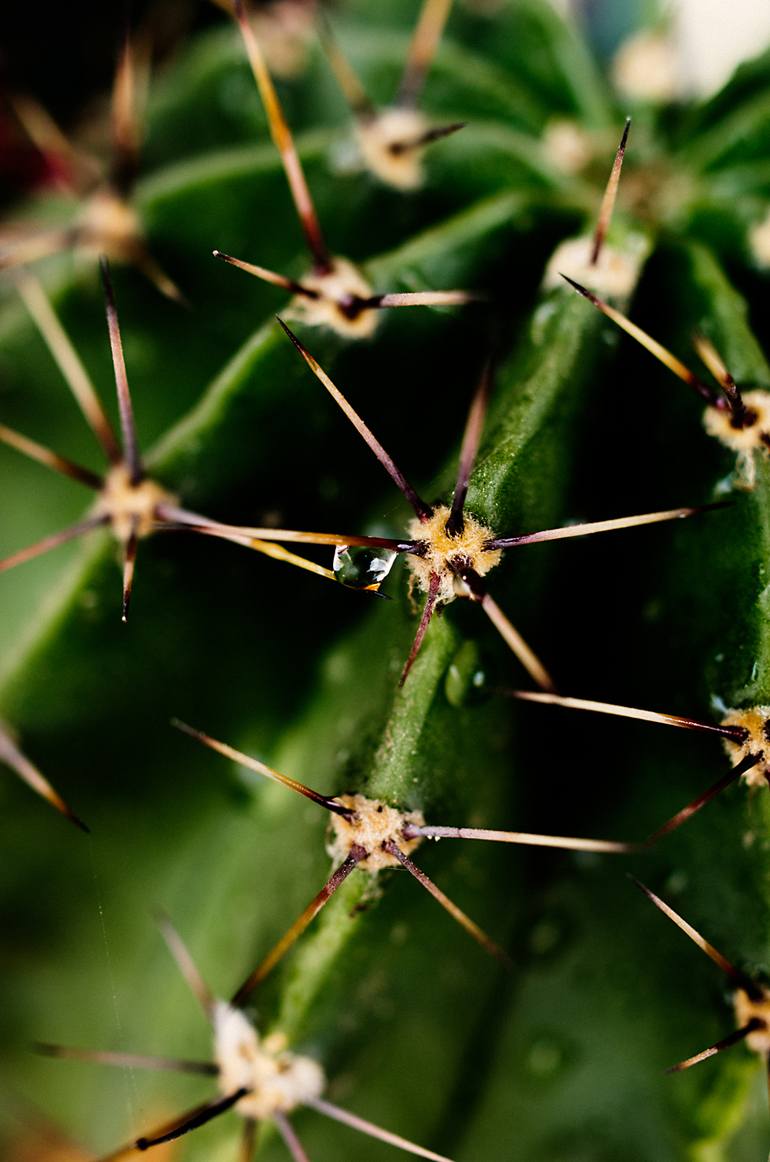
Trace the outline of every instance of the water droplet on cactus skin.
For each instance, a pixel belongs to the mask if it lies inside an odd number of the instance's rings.
[[[362,547],[338,546],[334,551],[333,571],[337,580],[346,587],[377,591],[390,572],[397,557],[396,553],[387,549],[377,549]]]

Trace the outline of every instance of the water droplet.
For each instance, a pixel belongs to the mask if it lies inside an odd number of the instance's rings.
[[[377,590],[390,573],[397,556],[395,552],[382,548],[339,546],[334,551],[333,570],[337,580],[349,588]]]
[[[481,659],[477,644],[472,641],[466,641],[455,654],[446,672],[444,688],[447,700],[452,706],[459,707],[475,704],[483,700],[487,693],[487,675]]]

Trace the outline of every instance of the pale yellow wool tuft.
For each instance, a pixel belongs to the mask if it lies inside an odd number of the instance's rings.
[[[664,103],[675,100],[682,92],[682,71],[675,47],[669,37],[661,33],[647,30],[636,33],[623,42],[612,63],[612,78],[619,92],[625,97],[635,100],[659,103]]]
[[[765,773],[768,768],[768,748],[770,748],[770,707],[761,705],[744,710],[729,711],[722,721],[722,725],[742,727],[747,733],[746,741],[739,743],[728,739],[724,739],[724,746],[734,766],[751,754],[760,756],[759,762],[742,775],[743,781],[750,786],[763,787],[767,785]]]
[[[768,210],[764,217],[751,228],[748,235],[748,246],[754,261],[761,267],[765,268],[770,266],[770,210]]]
[[[422,162],[423,147],[414,147],[394,152],[393,147],[418,140],[429,128],[426,118],[417,110],[408,108],[388,107],[378,112],[375,116],[358,122],[356,131],[359,148],[366,167],[384,183],[401,190],[414,190],[422,184],[424,178]]]
[[[467,590],[456,571],[457,567],[471,569],[482,578],[501,561],[502,550],[486,548],[487,544],[494,536],[493,531],[469,515],[465,514],[463,531],[456,537],[451,537],[445,528],[451,512],[449,506],[437,506],[427,521],[421,521],[417,516],[409,523],[409,535],[413,540],[424,542],[427,547],[424,555],[407,554],[407,562],[413,576],[422,590],[428,592],[431,574],[439,574],[440,580],[437,602],[445,605],[459,596],[467,596]]]
[[[543,278],[543,286],[547,289],[566,286],[562,275],[567,275],[575,281],[585,285],[600,296],[612,299],[625,299],[629,297],[635,286],[639,270],[639,249],[635,246],[627,246],[623,252],[604,242],[597,263],[593,265],[590,260],[595,240],[591,234],[578,237],[569,239],[559,245],[549,259]]]
[[[314,7],[300,0],[278,0],[262,9],[251,11],[250,17],[270,71],[275,76],[284,79],[292,79],[298,76],[306,66],[314,31]]]
[[[744,488],[753,489],[757,477],[753,454],[758,451],[768,454],[770,437],[770,392],[759,389],[743,393],[743,401],[752,422],[736,428],[732,422],[732,413],[727,409],[707,408],[702,421],[708,434],[719,440],[725,447],[737,453],[738,459],[737,467],[738,481]]]
[[[335,257],[330,270],[324,273],[310,272],[302,276],[300,280],[303,286],[317,292],[319,297],[315,299],[299,295],[292,300],[290,310],[292,316],[312,326],[326,326],[344,337],[367,338],[373,335],[378,325],[380,312],[375,308],[364,308],[351,314],[344,309],[350,299],[369,299],[374,292],[357,268],[345,258]]]
[[[218,1083],[221,1092],[226,1096],[244,1088],[250,1091],[234,1107],[242,1116],[258,1121],[268,1119],[277,1113],[286,1114],[321,1095],[325,1087],[325,1075],[320,1066],[310,1058],[287,1051],[285,1038],[278,1033],[263,1039],[242,1011],[220,1000],[214,1008],[214,1056],[219,1069]]]
[[[338,802],[352,810],[354,814],[349,819],[335,813],[331,816],[329,841],[326,848],[335,865],[341,864],[350,854],[353,847],[358,846],[368,853],[366,858],[360,861],[359,866],[372,872],[401,866],[397,858],[383,847],[385,843],[394,842],[404,854],[410,854],[422,841],[422,837],[407,839],[403,833],[405,825],[423,826],[425,821],[421,812],[415,811],[403,813],[377,800],[370,799],[360,794],[344,794],[336,797]]]
[[[156,512],[159,505],[176,503],[176,498],[150,479],[143,479],[137,484],[132,483],[128,466],[118,463],[108,471],[101,494],[95,505],[94,513],[107,517],[117,540],[126,543],[134,531],[139,538],[144,538],[154,531],[156,520]]]
[[[128,202],[106,187],[98,190],[87,200],[78,221],[81,246],[97,255],[106,254],[108,258],[126,262],[132,261],[136,255],[137,247],[143,240],[143,232],[137,212]]]
[[[578,174],[587,167],[593,158],[594,145],[591,135],[575,121],[565,118],[553,118],[547,123],[543,136],[543,147],[549,162],[562,172],[571,175]]]
[[[746,1043],[750,1049],[765,1056],[770,1052],[770,990],[764,986],[758,986],[761,990],[761,997],[756,1000],[748,996],[744,990],[739,989],[734,996],[734,1007],[737,1026],[742,1029],[750,1020],[759,1020],[762,1024],[746,1036]]]

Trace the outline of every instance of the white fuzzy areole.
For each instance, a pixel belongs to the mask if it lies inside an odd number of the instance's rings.
[[[437,602],[445,605],[468,592],[452,566],[462,565],[483,577],[501,561],[502,551],[486,548],[487,542],[494,537],[493,531],[468,514],[464,514],[464,529],[457,537],[447,534],[446,526],[451,510],[447,505],[436,506],[427,522],[414,517],[408,526],[409,536],[414,540],[423,542],[428,546],[424,555],[407,554],[407,563],[413,577],[421,589],[427,593],[429,589],[431,574],[439,574],[440,580]]]
[[[752,227],[748,233],[748,246],[751,256],[756,264],[763,268],[770,266],[770,207],[763,218]]]
[[[356,129],[357,141],[366,167],[384,183],[404,191],[413,190],[422,185],[424,178],[422,162],[423,147],[416,147],[394,152],[393,147],[416,140],[426,132],[429,126],[425,116],[416,109],[392,106],[383,108],[372,117],[359,120]]]
[[[319,297],[314,299],[298,295],[291,301],[291,314],[309,325],[327,327],[344,337],[355,338],[370,338],[378,327],[380,311],[375,308],[364,308],[352,313],[344,309],[351,299],[369,299],[374,292],[358,269],[347,259],[334,256],[330,270],[322,274],[312,271],[302,276],[301,281],[303,285],[317,292]]]
[[[703,98],[718,91],[728,80],[739,64],[755,55],[761,46],[766,45],[770,36],[770,5],[751,0],[718,0],[678,0],[675,5],[666,5],[679,49],[680,66],[687,93]]]
[[[768,748],[770,744],[770,706],[759,705],[745,710],[730,710],[722,720],[722,725],[741,727],[748,732],[746,740],[740,744],[729,739],[724,740],[725,749],[734,766],[750,754],[761,755],[760,761],[742,775],[743,781],[750,786],[763,787],[767,785],[765,773],[768,769]]]
[[[136,255],[137,247],[143,240],[143,231],[137,211],[124,199],[108,187],[104,186],[96,190],[87,200],[78,221],[80,245],[97,255],[106,254],[109,258],[130,263]]]
[[[675,100],[682,93],[682,69],[676,48],[669,37],[661,33],[648,30],[634,34],[622,43],[612,62],[612,79],[620,94],[632,100],[655,103],[665,103]]]
[[[749,1048],[765,1057],[770,1051],[770,990],[765,986],[758,986],[761,990],[761,997],[756,1000],[752,999],[742,989],[735,992],[734,1003],[736,1022],[739,1028],[745,1026],[750,1020],[755,1019],[763,1023],[746,1037],[746,1043]]]
[[[251,1090],[233,1108],[243,1116],[255,1120],[265,1120],[277,1113],[285,1114],[321,1095],[325,1087],[325,1075],[320,1066],[310,1058],[288,1052],[282,1034],[261,1039],[256,1029],[242,1011],[223,1001],[218,1001],[214,1009],[214,1056],[219,1069],[218,1087],[225,1096],[243,1088]]]
[[[754,453],[758,451],[767,455],[770,450],[770,392],[758,389],[741,394],[751,422],[736,428],[732,422],[732,414],[729,409],[707,408],[703,418],[704,429],[729,449],[737,453],[737,483],[750,491],[755,486],[756,474]]]
[[[569,175],[578,174],[586,168],[592,159],[594,151],[594,145],[591,135],[575,121],[567,118],[553,118],[547,123],[543,136],[543,147],[549,162],[557,169]]]
[[[395,842],[402,852],[408,855],[422,842],[422,837],[407,839],[403,833],[405,825],[424,826],[425,820],[420,811],[402,812],[379,801],[370,799],[360,794],[344,794],[336,797],[341,804],[351,809],[355,813],[349,819],[335,813],[331,816],[329,840],[327,844],[327,851],[336,865],[341,864],[350,854],[353,847],[361,847],[368,853],[366,858],[361,860],[358,866],[371,872],[401,866],[397,858],[383,848],[384,843]]]
[[[144,538],[153,532],[156,520],[156,511],[159,505],[176,503],[176,498],[150,479],[143,479],[137,484],[132,483],[127,465],[117,464],[110,468],[105,477],[104,484],[94,510],[97,515],[107,516],[116,539],[126,543],[134,531],[139,538]]]
[[[567,286],[561,274],[567,275],[604,298],[627,299],[634,289],[639,270],[639,256],[636,246],[630,246],[623,252],[605,243],[602,247],[597,264],[591,264],[590,260],[594,242],[593,235],[583,235],[566,240],[557,247],[548,262],[543,279],[543,288],[548,289]]]
[[[251,12],[250,16],[255,32],[271,74],[282,79],[293,79],[301,73],[307,63],[309,48],[314,33],[315,8],[313,3],[308,3],[304,0],[272,0],[272,2]]]

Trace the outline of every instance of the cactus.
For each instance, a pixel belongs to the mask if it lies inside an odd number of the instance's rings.
[[[114,1054],[206,1057],[205,1031],[159,938],[151,910],[165,908],[187,940],[203,977],[225,992],[271,952],[329,874],[327,823],[317,805],[263,777],[265,763],[347,810],[359,795],[403,812],[420,869],[507,954],[508,966],[484,954],[399,870],[350,874],[247,1001],[262,1033],[283,1033],[296,1059],[323,1065],[329,1101],[451,1159],[745,1159],[768,1147],[761,1036],[670,1078],[662,1071],[731,1033],[733,1014],[715,973],[627,882],[627,869],[729,957],[739,986],[769,970],[764,727],[739,712],[770,705],[766,582],[770,469],[764,444],[737,445],[732,376],[751,411],[770,376],[758,338],[767,256],[770,57],[757,56],[706,102],[623,94],[602,73],[575,27],[538,0],[511,0],[488,11],[468,4],[452,10],[420,99],[422,127],[466,126],[427,145],[420,189],[397,190],[354,167],[350,116],[316,34],[307,35],[301,71],[276,83],[326,240],[359,268],[373,294],[463,293],[431,307],[379,312],[367,338],[309,325],[297,309],[289,325],[428,503],[451,506],[465,415],[490,352],[489,409],[465,502],[469,516],[500,539],[581,523],[725,503],[685,520],[558,544],[521,544],[497,562],[488,587],[565,696],[665,711],[719,727],[717,737],[545,706],[508,644],[469,601],[454,602],[433,617],[405,682],[398,682],[420,621],[419,586],[403,563],[358,592],[249,551],[250,530],[281,527],[401,541],[412,513],[273,319],[304,279],[306,250],[236,22],[227,18],[192,42],[152,83],[141,177],[132,194],[147,250],[189,305],[159,295],[132,266],[113,268],[127,368],[148,472],[223,538],[167,531],[143,544],[128,625],[121,625],[115,543],[100,535],[1,574],[0,755],[53,802],[88,823],[89,836],[70,828],[15,778],[3,779],[4,1039],[9,1046],[2,1133],[18,1155],[48,1124],[96,1157],[211,1096],[210,1079],[47,1060],[28,1052],[33,1040]],[[99,466],[49,353],[10,280],[0,302],[1,421],[94,470]],[[343,54],[375,109],[390,101],[408,53],[417,5],[350,3],[333,12],[332,58]],[[114,374],[95,264],[66,252],[34,267],[103,400]],[[77,489],[2,448],[4,555],[83,517]],[[432,826],[603,838],[606,850],[561,852],[508,843],[428,842]],[[294,1126],[311,1159],[361,1156],[361,1141],[342,1124],[299,1112]],[[173,1158],[235,1158],[233,1113],[179,1140]],[[633,116],[615,213],[596,264],[590,261],[603,194],[626,114]],[[72,220],[73,201],[44,195],[22,213],[57,230]],[[175,716],[251,760],[227,763],[170,728]],[[652,845],[647,837],[718,781],[725,791]],[[663,344],[669,366],[707,396],[704,402],[614,324]],[[253,280],[210,259],[214,247],[284,279]],[[287,1143],[265,1126],[257,1156],[285,1159]],[[328,574],[333,550],[298,546]],[[367,1159],[395,1157],[388,1142],[366,1142]],[[749,750],[751,780],[728,776]],[[716,413],[733,441],[714,439]]]

